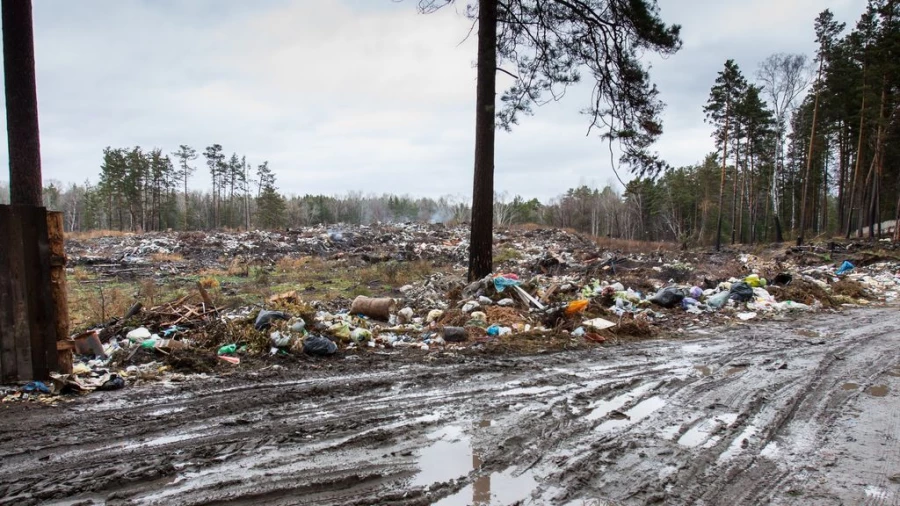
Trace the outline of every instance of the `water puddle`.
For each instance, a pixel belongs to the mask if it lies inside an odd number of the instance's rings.
[[[746,370],[748,368],[745,366],[738,366],[727,369],[725,372],[726,377],[727,376],[731,376],[737,374]]]
[[[884,397],[888,395],[889,390],[888,386],[884,385],[875,385],[871,386],[865,390],[866,393],[874,397]]]
[[[620,395],[608,400],[601,400],[592,402],[588,407],[591,411],[585,418],[590,421],[597,420],[603,418],[613,411],[618,410],[633,400],[641,396],[652,388],[655,384],[649,383],[638,387],[624,394]]]
[[[859,385],[855,383],[846,383],[841,386],[841,389],[847,391],[854,390],[858,389]]]
[[[708,366],[694,366],[694,367],[700,374],[700,375],[705,377],[711,375],[711,368]]]
[[[463,506],[467,505],[480,506],[522,504],[538,485],[532,473],[528,472],[517,475],[514,469],[508,469],[503,472],[477,477],[473,484],[467,485],[458,492],[435,503],[436,506]]]
[[[423,486],[446,481],[467,475],[472,468],[472,457],[471,442],[469,437],[461,426],[448,426],[427,434],[428,438],[435,441],[420,451],[418,458],[419,473],[415,476],[410,485],[414,486]]]
[[[679,438],[678,443],[683,446],[690,448],[695,448],[708,441],[712,437],[713,433],[717,432],[721,427],[730,425],[736,421],[738,414],[723,414],[697,424],[692,427]]]
[[[443,506],[464,505],[487,506],[497,504],[510,504],[526,499],[538,485],[532,472],[518,473],[513,467],[498,473],[480,474],[483,458],[480,451],[462,426],[451,425],[429,433],[427,437],[433,440],[432,444],[420,450],[417,460],[419,472],[410,482],[410,486],[426,486],[466,477],[474,471],[474,481],[458,492],[435,503]],[[493,420],[482,420],[475,426],[479,429],[494,425]]]
[[[532,395],[549,392],[559,388],[555,386],[544,386],[542,387],[526,387],[516,388],[505,391],[498,394],[500,396],[530,395]]]
[[[203,427],[187,433],[176,434],[172,434],[151,439],[144,441],[127,444],[122,447],[126,450],[132,449],[165,445],[190,439],[203,436],[202,431],[208,427]]]
[[[625,417],[618,419],[606,421],[595,428],[595,432],[606,433],[621,428],[633,425],[650,416],[652,413],[666,405],[666,401],[662,398],[658,396],[653,396],[639,403],[624,413]]]
[[[815,338],[820,336],[819,332],[813,330],[807,329],[801,329],[796,331],[796,334],[806,337],[811,338]]]
[[[886,374],[890,376],[896,377],[900,377],[900,368],[896,369],[894,369],[889,371],[888,370]]]
[[[153,411],[149,413],[148,412],[148,416],[156,417],[160,417],[160,416],[172,414],[184,411],[188,408],[184,407],[177,407],[175,408],[164,408]]]
[[[697,354],[703,351],[704,347],[698,344],[690,344],[682,346],[682,352],[689,354]]]
[[[721,463],[729,460],[744,450],[750,443],[752,438],[758,434],[759,430],[756,426],[751,424],[747,426],[741,434],[735,438],[727,449],[719,456],[718,461]]]

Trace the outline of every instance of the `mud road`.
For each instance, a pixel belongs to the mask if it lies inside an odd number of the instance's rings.
[[[580,352],[516,358],[488,357],[394,365],[316,374],[269,370],[253,376],[202,379],[93,394],[56,408],[21,404],[0,408],[0,504],[405,504],[550,504],[555,505],[648,504],[696,505],[783,504],[811,505],[900,504],[900,309],[894,307],[804,317],[793,321],[756,323],[686,340],[652,341]]]

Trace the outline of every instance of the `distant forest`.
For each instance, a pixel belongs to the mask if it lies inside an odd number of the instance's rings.
[[[758,64],[752,75],[745,75],[737,61],[728,60],[711,86],[708,101],[703,108],[718,149],[693,166],[665,167],[655,174],[630,180],[621,193],[608,186],[602,188],[576,187],[547,202],[495,193],[494,225],[528,223],[573,228],[583,233],[629,239],[677,241],[686,244],[712,244],[721,236],[724,243],[750,243],[819,236],[854,235],[871,225],[866,234],[878,236],[881,222],[900,218],[900,9],[895,1],[871,0],[854,27],[849,30],[826,9],[814,21],[818,49],[814,55],[776,53]],[[130,231],[277,228],[340,223],[363,224],[377,222],[466,222],[471,216],[469,203],[462,197],[418,198],[402,195],[367,195],[351,191],[341,196],[287,195],[279,191],[275,171],[265,162],[254,166],[239,154],[226,155],[221,144],[211,144],[200,153],[185,144],[173,152],[137,147],[103,149],[98,181],[79,184],[51,182],[43,189],[46,206],[65,212],[67,231],[110,229]],[[189,187],[190,176],[203,167],[210,180],[201,189]],[[0,182],[0,202],[8,202],[8,186]],[[598,164],[603,156],[598,146]]]

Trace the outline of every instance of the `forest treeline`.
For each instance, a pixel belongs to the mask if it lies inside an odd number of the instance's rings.
[[[585,233],[630,239],[667,240],[690,244],[751,243],[858,234],[879,235],[882,222],[900,218],[900,54],[899,8],[895,0],[871,0],[853,28],[849,29],[826,9],[814,21],[818,49],[814,55],[775,53],[745,73],[739,61],[727,60],[711,86],[704,112],[717,148],[693,166],[671,167],[630,180],[621,192],[608,185],[603,188],[576,187],[546,202],[495,192],[493,224],[533,223],[573,228]],[[254,166],[238,154],[227,155],[222,146],[214,143],[199,152],[186,144],[171,152],[135,147],[104,149],[97,183],[49,183],[44,190],[45,205],[65,212],[67,230],[115,229],[129,231],[276,228],[338,223],[364,224],[378,222],[467,222],[471,217],[470,203],[463,197],[417,198],[406,195],[288,195],[279,191],[275,172],[266,161]],[[201,168],[208,178],[202,185],[191,177]],[[0,183],[0,201],[8,201],[8,188]]]

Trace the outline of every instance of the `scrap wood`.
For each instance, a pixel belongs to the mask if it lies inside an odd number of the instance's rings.
[[[214,308],[214,304],[207,291],[199,281],[198,281],[196,285],[199,291],[204,303],[206,306]]]
[[[512,285],[512,287],[517,294],[521,297],[526,304],[530,303],[534,305],[537,309],[542,310],[546,307],[539,301],[533,297],[518,285]]]
[[[559,287],[559,285],[557,284],[553,284],[545,293],[541,298],[540,300],[541,302],[546,304],[549,300],[549,299],[555,292]]]

